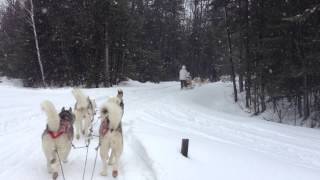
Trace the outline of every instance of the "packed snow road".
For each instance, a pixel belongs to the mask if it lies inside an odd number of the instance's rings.
[[[124,136],[124,152],[121,158],[119,175],[117,179],[144,180],[192,180],[196,179],[243,180],[284,180],[288,179],[293,180],[320,180],[320,130],[289,126],[264,121],[243,112],[232,101],[230,84],[221,82],[204,85],[191,90],[180,91],[178,82],[169,82],[157,84],[147,83],[143,84],[132,81],[119,85],[124,90],[125,114],[123,118]],[[32,89],[17,87],[10,83],[0,83],[0,90],[0,151],[0,179],[12,180],[25,179],[35,180],[51,179],[46,169],[46,162],[41,147],[41,135],[46,123],[46,116],[40,109],[40,102],[47,99],[52,101],[58,109],[64,106],[73,107],[75,101],[71,93],[71,88],[47,89]],[[63,165],[66,179],[82,179],[86,149],[73,149],[69,157],[69,162]],[[97,100],[98,107],[110,96],[116,95],[116,88],[85,89],[85,93]],[[98,142],[96,137],[90,143],[85,179],[90,179],[96,154],[95,148]],[[181,138],[190,138],[189,158],[185,158],[179,154]],[[93,179],[113,179],[110,175],[106,177],[100,177],[101,163],[99,155]],[[99,123],[97,116],[94,125],[94,134],[97,134]],[[73,142],[78,146],[84,145],[83,139]]]

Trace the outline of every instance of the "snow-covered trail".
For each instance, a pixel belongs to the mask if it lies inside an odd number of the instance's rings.
[[[156,98],[145,104],[140,104],[140,111],[130,116],[136,118],[134,125],[134,134],[139,137],[153,163],[158,179],[193,179],[201,177],[207,179],[320,179],[320,134],[319,130],[290,126],[263,121],[256,118],[250,118],[248,114],[242,112],[238,106],[232,102],[231,85],[218,82],[190,91],[178,92],[174,86],[169,94],[153,92]],[[188,163],[183,157],[177,155],[182,137],[190,137],[190,159]]]
[[[237,104],[233,104],[230,84],[218,82],[202,86],[192,90],[180,91],[178,82],[169,82],[157,84],[129,82],[120,86],[124,90],[125,108],[125,114],[123,120],[125,139],[125,146],[120,165],[120,174],[118,179],[143,180],[209,179],[244,180],[253,179],[283,180],[320,179],[320,130],[283,125],[260,120],[241,111]],[[27,89],[0,84],[0,98],[4,103],[0,104],[0,179],[49,179],[50,175],[47,174],[45,159],[41,149],[41,134],[45,125],[45,115],[40,110],[39,103],[46,99],[51,100],[57,107],[68,106],[73,106],[74,100],[71,94],[71,88],[59,89]],[[85,149],[76,149],[71,152],[68,163],[64,165],[66,179],[81,179],[85,157]],[[105,101],[107,97],[116,94],[116,88],[86,89],[85,91],[89,96],[96,99],[98,106]],[[86,179],[90,179],[94,161],[97,142],[96,137],[90,144]],[[183,137],[190,137],[189,158],[184,158],[179,154],[180,142]],[[113,179],[112,177],[100,177],[101,164],[99,156],[98,157],[94,179]],[[76,145],[82,146],[84,141],[74,141]],[[96,134],[99,122],[93,126]]]
[[[60,108],[64,106],[69,107],[73,107],[74,101],[70,88],[54,90],[35,90],[2,86],[0,89],[1,98],[3,103],[0,107],[0,148],[0,179],[23,179],[37,180],[50,179],[51,176],[47,173],[46,166],[46,162],[41,147],[41,135],[44,129],[46,122],[46,117],[40,109],[40,104],[43,100],[48,99],[52,101],[56,106]],[[124,152],[121,161],[119,179],[131,179],[144,180],[142,179],[152,180],[156,179],[155,175],[149,165],[142,151],[138,149],[142,147],[137,140],[130,137],[130,133],[125,133],[125,142]],[[86,149],[73,149],[70,154],[68,163],[62,165],[63,167],[66,179],[82,179],[82,175],[85,161]],[[97,104],[101,104],[106,100],[108,96],[114,96],[117,90],[115,89],[93,89],[85,91],[89,96],[97,99]],[[96,154],[95,148],[98,144],[98,139],[94,138],[91,142],[89,147],[88,162],[86,170],[86,179],[90,179]],[[97,165],[95,170],[94,179],[109,179],[99,175],[101,168],[100,158],[98,153]],[[96,116],[94,127],[94,134],[98,134],[99,122]],[[130,123],[124,121],[124,132],[130,132]],[[85,145],[83,140],[73,140],[78,147]]]

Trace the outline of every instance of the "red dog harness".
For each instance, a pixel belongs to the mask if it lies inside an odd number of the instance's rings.
[[[70,132],[72,127],[71,123],[69,121],[65,119],[61,119],[60,121],[60,125],[59,130],[55,132],[53,131],[48,130],[48,134],[49,134],[51,138],[55,139],[61,136],[62,134]]]

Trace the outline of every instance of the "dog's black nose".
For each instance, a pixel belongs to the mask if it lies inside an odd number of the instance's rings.
[[[110,123],[110,121],[107,117],[106,122],[109,123]]]
[[[102,109],[102,111],[100,111],[104,114],[107,114],[108,112],[108,110],[106,109]]]

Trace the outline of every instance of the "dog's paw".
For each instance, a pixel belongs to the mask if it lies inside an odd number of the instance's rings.
[[[112,175],[115,179],[118,175],[118,171],[117,170],[114,170],[112,171]]]
[[[100,175],[103,176],[107,176],[108,175],[107,171],[104,170],[100,172]]]

